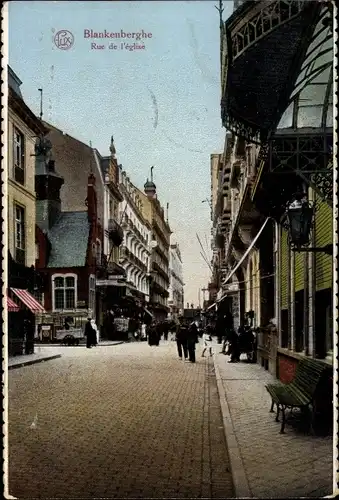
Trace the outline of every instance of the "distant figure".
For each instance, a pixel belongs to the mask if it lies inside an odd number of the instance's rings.
[[[191,363],[195,363],[195,355],[196,343],[198,343],[198,330],[196,325],[193,321],[189,326],[188,330],[187,341],[187,347],[189,356],[189,360]]]
[[[179,325],[177,326],[176,339],[178,354],[179,358],[182,359],[182,354],[184,354],[184,360],[187,360],[188,356],[187,342],[188,330],[185,324],[184,323],[183,318],[179,318]]]
[[[239,338],[239,337],[237,333],[236,333],[234,329],[228,331],[227,335],[227,339],[230,343],[230,349],[229,349],[231,356],[231,360],[230,358],[229,362],[239,362],[240,360]]]
[[[163,330],[164,340],[168,341],[166,340],[168,340],[169,327],[169,323],[166,321],[164,321],[163,326]]]
[[[206,356],[205,355],[206,350],[209,349],[210,356],[214,355],[213,354],[212,349],[212,339],[211,335],[207,332],[204,332],[203,335],[203,343],[204,347],[202,353],[202,357]]]
[[[93,328],[91,318],[88,318],[85,326],[86,346],[87,348],[91,348],[94,345],[96,345],[96,332]]]
[[[141,340],[146,340],[147,338],[146,328],[146,324],[144,323],[142,323],[141,328]]]
[[[232,314],[229,310],[224,316],[224,326],[223,339],[223,344],[221,353],[226,355],[226,345],[228,341],[229,343],[229,336],[232,335],[232,331],[234,330],[233,326],[234,322],[233,321],[233,316]]]
[[[158,330],[157,325],[153,320],[151,324],[148,328],[148,335],[147,333],[148,340],[148,344],[151,346],[156,345],[154,346],[159,346],[159,343],[160,339]]]
[[[93,341],[93,345],[96,346],[99,342],[99,332],[98,328],[94,319],[92,319],[91,322],[92,327],[95,333],[95,335]]]

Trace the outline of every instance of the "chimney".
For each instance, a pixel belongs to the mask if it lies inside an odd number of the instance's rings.
[[[97,217],[97,198],[95,186],[96,183],[96,179],[93,173],[90,173],[88,177],[87,197],[86,201],[88,214],[88,220],[91,222],[96,223]]]

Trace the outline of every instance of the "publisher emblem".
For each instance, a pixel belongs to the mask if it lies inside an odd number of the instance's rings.
[[[67,30],[60,30],[55,34],[54,38],[54,42],[57,47],[62,50],[67,50],[71,48],[73,46],[74,42],[74,38],[73,34],[69,31]]]

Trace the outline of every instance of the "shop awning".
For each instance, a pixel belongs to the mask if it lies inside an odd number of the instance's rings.
[[[222,283],[225,285],[233,275],[240,266],[247,256],[252,249],[256,242],[260,236],[267,223],[269,219],[270,218],[266,218],[265,222],[263,224],[255,237],[246,251],[242,257],[236,265]],[[222,297],[220,300],[224,299]]]
[[[46,313],[45,309],[43,307],[27,290],[14,288],[10,288],[11,291],[22,301],[24,305],[30,309],[34,314],[39,313]]]
[[[153,318],[154,317],[152,313],[145,307],[144,310],[149,316]]]
[[[20,309],[18,305],[10,298],[7,295],[7,311],[10,312],[18,312]]]

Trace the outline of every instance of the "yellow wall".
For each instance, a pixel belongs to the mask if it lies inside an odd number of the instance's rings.
[[[288,265],[289,265],[288,258],[288,250],[287,231],[281,227],[281,309],[288,309]]]
[[[304,289],[304,253],[301,253],[295,252],[295,290],[296,292],[301,290]]]
[[[26,216],[25,227],[26,266],[30,266],[35,264],[35,223],[36,219],[35,212],[35,164],[34,149],[36,138],[34,132],[30,130],[24,122],[9,108],[8,129],[8,245],[13,258],[15,258],[15,242],[14,238],[15,232],[15,225],[14,205],[16,203],[24,207]],[[13,142],[14,126],[19,129],[24,136],[25,140],[25,185],[23,186],[14,180],[13,151]]]
[[[332,242],[333,234],[332,222],[333,214],[331,207],[317,198],[317,205],[315,219],[316,219],[315,226],[315,239],[316,247],[321,247]],[[332,260],[331,256],[323,253],[316,253],[316,291],[332,287]]]

